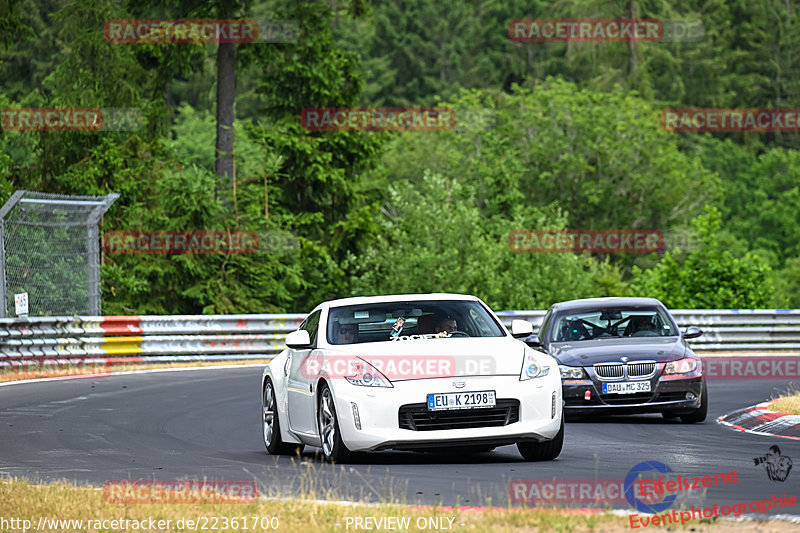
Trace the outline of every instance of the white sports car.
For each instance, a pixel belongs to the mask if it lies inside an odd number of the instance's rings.
[[[562,387],[557,361],[517,340],[532,334],[531,323],[515,319],[510,334],[489,307],[474,296],[439,294],[349,298],[322,303],[312,311],[298,329],[286,336],[286,348],[267,365],[262,375],[263,439],[269,454],[294,454],[305,445],[321,447],[327,461],[348,462],[355,452],[389,449],[426,450],[438,447],[458,448],[463,451],[488,451],[499,445],[516,444],[524,460],[552,460],[561,452],[564,430],[562,415]]]

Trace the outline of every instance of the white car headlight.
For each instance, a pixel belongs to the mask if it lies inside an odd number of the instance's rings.
[[[520,380],[522,381],[546,376],[549,372],[550,368],[549,364],[540,360],[536,357],[535,352],[526,352],[523,359],[523,363],[520,375]]]
[[[359,358],[350,361],[350,368],[354,371],[354,376],[345,376],[345,380],[354,385],[372,387],[381,387],[394,388],[391,383],[379,370],[369,363]]]
[[[664,374],[679,374],[690,373],[696,370],[697,366],[697,360],[690,358],[686,358],[675,361],[669,362],[665,365]]]
[[[582,367],[574,367],[559,365],[560,374],[562,379],[586,379],[589,378]]]

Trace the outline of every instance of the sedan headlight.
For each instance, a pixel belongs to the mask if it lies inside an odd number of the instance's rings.
[[[560,374],[562,379],[586,379],[589,378],[582,367],[574,367],[559,365]]]
[[[520,377],[520,381],[547,376],[551,367],[545,362],[539,361],[534,353],[526,352],[523,361]]]
[[[681,374],[690,373],[696,370],[697,366],[697,360],[690,358],[686,358],[675,361],[669,362],[665,365],[664,374]]]
[[[391,383],[379,370],[369,363],[359,358],[357,358],[350,362],[350,367],[354,372],[354,376],[345,376],[345,380],[354,385],[372,387],[381,387],[394,388]]]

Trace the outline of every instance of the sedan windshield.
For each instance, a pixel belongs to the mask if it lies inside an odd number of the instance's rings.
[[[672,336],[677,335],[677,329],[672,321],[663,310],[656,308],[617,308],[613,309],[601,309],[583,310],[562,314],[555,320],[552,332],[552,341],[559,342],[588,340],[601,338],[624,337],[639,337]]]
[[[502,327],[478,301],[442,300],[440,301],[406,301],[382,302],[331,308],[328,316],[327,337],[329,343],[334,345],[399,340],[409,340],[425,338],[474,337],[502,337],[507,335]]]

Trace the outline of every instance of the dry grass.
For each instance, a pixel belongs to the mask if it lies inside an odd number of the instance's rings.
[[[796,415],[800,415],[800,389],[795,383],[790,383],[782,392],[772,394],[772,402],[768,408],[770,411],[787,414]]]
[[[795,392],[794,394],[780,397],[780,398],[770,405],[769,410],[776,412],[794,415],[800,415],[800,392]]]
[[[280,532],[342,532],[355,529],[353,518],[406,517],[410,519],[409,531],[434,531],[438,529],[416,527],[417,520],[429,518],[438,519],[447,527],[452,518],[452,531],[491,532],[532,532],[536,531],[601,532],[616,533],[631,530],[627,519],[606,513],[589,514],[554,510],[502,509],[487,512],[464,508],[442,508],[406,506],[398,504],[326,503],[308,499],[261,500],[245,504],[113,504],[106,502],[102,488],[78,487],[64,482],[47,485],[36,485],[24,480],[12,479],[0,482],[0,515],[1,519],[21,518],[33,521],[28,530],[39,524],[39,518],[83,520],[82,526],[46,527],[35,531],[73,531],[88,532],[111,531],[114,524],[108,523],[97,528],[85,521],[122,519],[131,520],[170,520],[169,526],[150,531],[175,532],[194,529],[186,525],[187,520],[202,521],[209,531],[253,531],[254,517],[278,517]],[[796,531],[796,524],[777,522],[727,522],[710,523],[703,521],[687,523],[684,530],[699,532],[755,531],[760,532]],[[0,524],[4,531],[21,531],[23,527],[13,528],[8,524]],[[680,530],[679,526],[668,528],[647,528],[654,531]],[[180,519],[184,520],[183,530],[177,526]],[[239,517],[235,528],[232,523],[233,517]],[[385,527],[372,529],[379,531],[391,530]],[[124,531],[119,525],[112,530]],[[217,529],[210,529],[216,520]],[[134,530],[129,522],[127,531]]]

